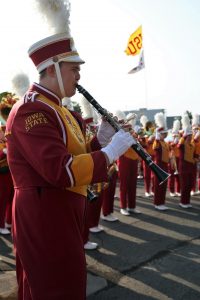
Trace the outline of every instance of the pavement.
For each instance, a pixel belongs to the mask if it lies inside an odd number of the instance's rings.
[[[114,299],[127,300],[135,299],[139,300],[154,299],[165,300],[169,299],[182,300],[193,300],[200,299],[200,195],[190,197],[193,208],[188,209],[184,209],[178,206],[179,201],[179,197],[171,198],[167,192],[167,198],[166,203],[170,210],[163,212],[156,211],[152,203],[152,199],[144,196],[143,180],[138,180],[137,191],[137,207],[143,213],[126,216],[121,215],[119,211],[119,200],[117,196],[115,202],[115,210],[114,215],[118,217],[119,221],[113,222],[99,221],[104,228],[104,232],[90,235],[90,240],[98,243],[100,247],[96,250],[87,250],[86,253],[88,277],[87,288],[87,300],[110,300]],[[11,236],[0,236],[0,299],[12,300],[16,299],[16,290],[15,263],[13,253]],[[120,192],[117,187],[116,196]]]

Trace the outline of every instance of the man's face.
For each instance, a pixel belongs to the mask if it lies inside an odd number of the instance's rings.
[[[189,144],[190,143],[192,139],[192,135],[188,135],[186,136],[186,140]]]
[[[60,65],[60,69],[64,87],[66,95],[64,96],[68,97],[72,97],[76,92],[76,85],[78,82],[80,78],[80,65],[79,63],[75,63],[63,62]]]
[[[161,133],[161,140],[163,140],[167,137],[168,133],[167,132],[165,133]]]

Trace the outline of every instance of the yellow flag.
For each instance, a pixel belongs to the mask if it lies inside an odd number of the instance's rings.
[[[129,38],[128,44],[126,49],[125,52],[128,55],[132,55],[134,56],[139,54],[141,50],[142,46],[142,26],[140,26],[134,33],[133,32]]]

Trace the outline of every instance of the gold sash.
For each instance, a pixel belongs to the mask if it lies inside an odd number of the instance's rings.
[[[55,109],[59,115],[62,120],[64,125],[65,125],[65,129],[67,133],[67,150],[69,154],[76,155],[83,154],[87,153],[86,148],[85,139],[78,123],[76,120],[69,111],[65,108],[58,105],[41,94],[36,98],[39,100],[47,104]],[[85,196],[87,195],[87,187],[86,185],[84,186],[77,186],[70,188],[66,188],[66,189],[76,193],[81,194]]]

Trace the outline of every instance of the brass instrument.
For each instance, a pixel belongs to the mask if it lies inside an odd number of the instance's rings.
[[[171,150],[170,155],[170,163],[171,167],[174,171],[174,175],[178,175],[178,173],[179,175],[176,161],[176,157],[174,151],[175,150]]]

